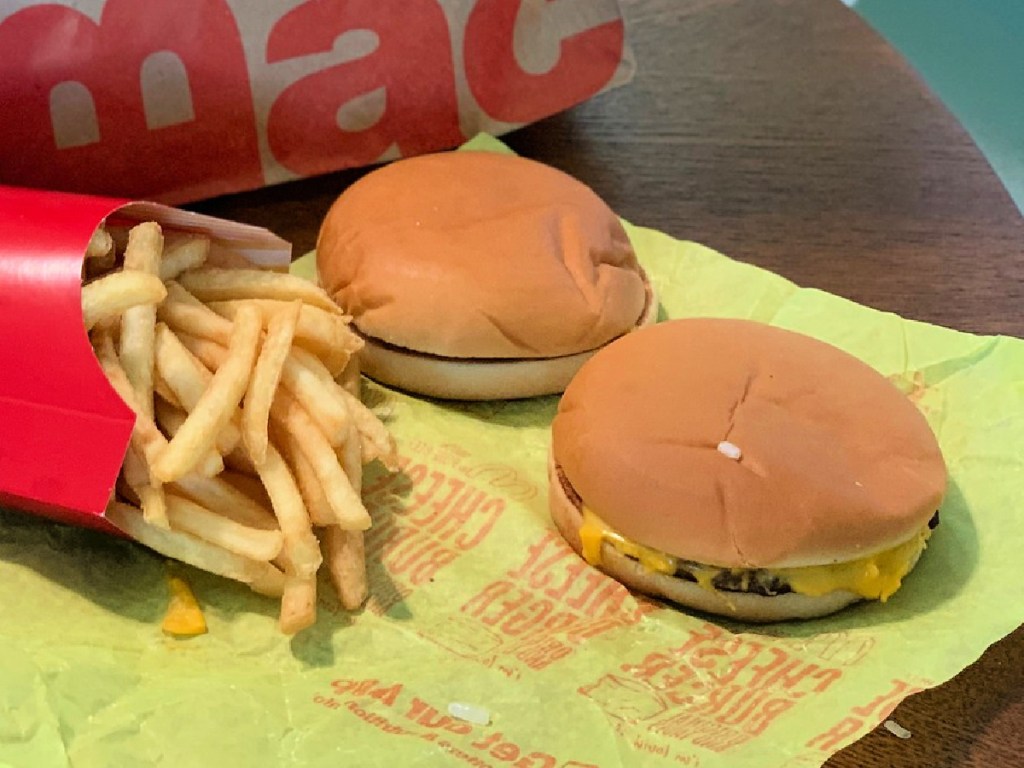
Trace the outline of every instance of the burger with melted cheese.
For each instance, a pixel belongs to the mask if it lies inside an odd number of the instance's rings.
[[[919,410],[885,378],[853,356],[807,336],[750,321],[729,319],[684,319],[654,325],[613,342],[585,364],[563,394],[553,425],[550,467],[550,513],[563,536],[586,560],[632,588],[699,610],[749,621],[771,621],[823,616],[859,600],[886,600],[896,592],[927,546],[946,489],[947,473],[936,439]]]
[[[658,304],[619,219],[592,190],[565,173],[526,158],[488,152],[459,151],[414,157],[383,166],[355,183],[333,204],[322,225],[317,244],[317,264],[321,284],[353,318],[353,324],[366,343],[361,355],[364,374],[407,391],[444,398],[480,400],[524,397],[561,392],[583,362],[610,341],[654,320]]]

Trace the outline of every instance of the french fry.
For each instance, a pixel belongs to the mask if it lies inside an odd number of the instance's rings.
[[[360,607],[365,600],[368,592],[365,562],[364,536],[362,531],[348,531],[335,526],[330,526],[321,530],[324,557],[332,583],[343,606],[350,611]]]
[[[364,537],[361,530],[345,530],[334,524],[321,530],[324,558],[335,590],[342,605],[349,610],[355,610],[366,600],[368,595],[366,552]],[[362,489],[362,467],[361,446],[354,426],[351,426],[347,437],[337,455],[355,494],[360,494]]]
[[[214,341],[224,346],[229,344],[233,326],[232,322],[218,315],[198,301],[176,282],[170,280],[167,284],[167,297],[158,308],[158,319],[180,334],[187,334],[196,338]]]
[[[152,410],[156,308],[154,304],[142,304],[125,310],[121,323],[120,346],[120,357],[122,365],[136,393],[137,401],[149,417],[153,414]],[[125,255],[125,270],[155,276],[159,275],[163,239],[160,227],[154,222],[146,222],[131,228]]]
[[[86,247],[85,258],[93,260],[108,260],[114,251],[114,243],[110,234],[101,226],[94,230]],[[111,258],[109,266],[113,266],[113,261]]]
[[[170,487],[176,494],[185,496],[213,511],[226,517],[242,525],[263,530],[279,530],[278,522],[273,513],[252,497],[240,490],[227,479],[227,472],[215,477],[207,477],[194,473],[187,474],[173,483]]]
[[[350,420],[348,401],[328,373],[326,380],[305,364],[301,363],[296,354],[303,351],[293,347],[283,363],[280,379],[281,386],[302,403],[332,445],[340,445]],[[197,337],[181,331],[177,336],[181,342],[195,357],[212,370],[217,370],[224,361],[226,350],[214,339]],[[314,360],[321,369],[323,364],[307,353],[306,360]]]
[[[296,361],[316,376],[317,380],[326,386],[338,386],[334,376],[320,358],[305,349],[297,348],[292,350],[292,354]],[[338,400],[342,399],[342,395],[338,395]]]
[[[219,433],[230,420],[244,393],[255,361],[261,328],[258,311],[240,311],[232,337],[227,358],[214,375],[213,379],[186,421],[153,463],[153,474],[163,482],[171,482],[190,471],[200,456],[213,446]]]
[[[286,460],[293,472],[311,520],[316,525],[330,525],[338,523],[338,519],[327,499],[316,473],[298,444],[298,440],[284,429],[276,430],[278,443]]]
[[[394,441],[381,422],[365,404],[351,391],[352,387],[341,386],[331,391],[345,402],[356,424],[363,444],[364,459],[367,464],[374,459],[379,459],[390,469],[395,469],[396,458]],[[323,382],[331,381],[331,375],[322,362],[303,350],[293,350],[293,355]]]
[[[112,240],[115,250],[123,252],[127,245],[129,231],[129,227],[124,225],[112,225],[106,222],[103,227]]]
[[[212,371],[216,371],[223,363],[227,355],[227,348],[218,342],[179,331],[176,335],[178,339],[187,350],[206,367]]]
[[[112,386],[125,403],[135,412],[136,416],[132,439],[147,463],[151,464],[154,458],[166,448],[167,440],[157,427],[153,419],[143,412],[136,400],[136,395],[118,359],[112,337],[105,333],[98,333],[93,336],[94,349],[103,370]]]
[[[357,360],[357,357],[348,353],[340,352],[334,352],[320,357],[334,379],[337,380],[341,377],[345,370]],[[302,346],[297,346],[292,349],[302,349]]]
[[[370,517],[341,467],[330,443],[298,402],[284,391],[279,391],[271,407],[271,417],[284,429],[291,433],[296,440],[299,448],[308,460],[321,485],[338,524],[347,529],[363,530],[370,526]]]
[[[287,635],[293,635],[315,623],[316,619],[316,573],[303,576],[286,574],[284,589],[281,602],[279,625],[281,632]]]
[[[113,240],[110,235],[101,225],[92,234],[85,253],[84,266],[85,275],[91,278],[102,274],[112,269],[116,262],[116,253]]]
[[[290,387],[292,392],[322,428],[333,446],[340,446],[348,431],[352,418],[349,405],[350,400],[342,390],[342,385],[335,380],[333,374],[319,358],[305,350],[295,347],[292,351],[294,362],[298,364],[301,375],[313,374],[319,383],[316,387],[308,383],[304,388]]]
[[[299,348],[293,348],[292,355],[298,363],[314,374],[324,389],[325,395],[329,396],[333,407],[346,414],[345,424],[346,428],[351,418],[349,406],[350,400],[341,389],[346,389],[346,382],[339,379],[324,361],[306,350]],[[357,358],[352,358],[345,367],[354,369],[354,374],[349,372],[348,377],[355,376],[356,386],[355,393],[359,392],[359,372]],[[352,394],[351,381],[347,390]],[[339,441],[331,444],[340,445]]]
[[[146,522],[158,527],[169,527],[166,498],[162,485],[154,483],[140,486],[138,492],[141,508]]]
[[[187,563],[203,570],[257,587],[264,593],[283,595],[285,577],[283,573],[267,562],[248,559],[218,547],[188,533],[163,529],[144,522],[141,511],[128,505],[114,501],[109,504],[106,510],[106,519],[127,535],[160,554]]]
[[[283,458],[274,446],[269,444],[265,461],[258,465],[257,469],[270,498],[284,538],[284,550],[294,574],[302,576],[316,573],[322,561],[322,556],[300,493],[294,479]]]
[[[171,530],[188,533],[248,559],[267,561],[273,560],[281,551],[284,540],[280,531],[250,527],[210,510],[198,503],[170,492],[166,497],[166,511]]]
[[[194,471],[200,475],[207,477],[214,477],[219,475],[225,470],[225,465],[223,457],[215,450],[211,449],[204,454],[195,465]]]
[[[242,431],[249,456],[257,466],[265,460],[269,441],[268,428],[270,408],[281,378],[282,370],[292,344],[301,306],[301,302],[293,302],[290,307],[274,315],[267,325],[267,332],[245,395],[242,417]]]
[[[273,597],[282,598],[286,579],[284,572],[270,563],[267,568],[259,573],[253,581],[249,582],[249,586],[253,591],[266,596]]]
[[[355,426],[351,425],[344,444],[337,451],[338,457],[342,467],[355,493],[361,495],[363,462],[362,457],[362,447],[358,432]]]
[[[205,303],[196,297],[186,289],[176,279],[171,281],[166,281],[166,285],[168,292],[168,296],[172,301],[194,306],[211,311],[209,305]]]
[[[321,532],[324,556],[332,583],[343,606],[349,610],[355,610],[365,601],[368,591],[365,557],[364,534],[359,530],[347,531],[335,526],[330,526]],[[362,484],[362,468],[361,445],[354,425],[338,454],[345,472],[355,492],[360,495]]]
[[[339,374],[331,371],[340,385],[358,400],[361,396],[361,389],[362,383],[360,362],[358,357],[352,357],[346,364]]]
[[[375,459],[379,459],[388,469],[393,471],[397,469],[397,455],[394,440],[383,424],[364,403],[343,388],[339,390],[346,400],[359,433],[363,448],[363,459],[366,464]]]
[[[184,423],[188,415],[185,411],[158,400],[155,404],[155,414],[157,423],[166,435],[173,438]],[[214,477],[221,474],[225,468],[225,461],[215,448],[211,448],[202,455],[195,467],[194,472],[205,477]]]
[[[329,367],[336,373],[340,372],[356,352],[364,346],[364,342],[350,327],[348,318],[307,304],[302,304],[295,332],[295,344],[329,363]],[[262,313],[265,329],[272,317],[289,306],[289,302],[266,299],[251,299],[208,303],[209,308],[228,319],[232,319],[243,301],[258,307]]]
[[[82,289],[82,311],[84,324],[87,329],[91,329],[104,320],[118,317],[126,310],[137,306],[159,304],[167,295],[166,289],[158,276],[132,271],[122,271],[109,274],[85,285]]]
[[[316,371],[300,362],[295,353],[302,350],[293,349],[282,366],[281,381],[282,387],[301,403],[332,446],[340,445],[351,419],[347,402],[338,386],[331,378],[324,379],[317,375]]]
[[[126,452],[123,467],[124,479],[138,499],[146,522],[161,527],[168,528],[169,524],[167,516],[166,501],[162,485],[151,477],[148,467],[135,445],[130,444]]]
[[[210,250],[210,239],[201,235],[187,235],[167,239],[160,269],[160,276],[165,282],[177,278],[182,272],[199,267],[205,263]]]
[[[195,409],[203,395],[212,382],[213,374],[187,350],[165,324],[161,323],[156,326],[155,348],[156,365],[160,380],[165,383],[186,412],[190,412]],[[216,447],[221,454],[227,454],[234,450],[241,438],[240,419],[236,411],[217,436]]]
[[[253,591],[281,598],[279,628],[286,634],[300,632],[316,621],[317,574],[324,561],[342,605],[353,610],[367,597],[364,531],[371,521],[360,497],[363,464],[378,458],[393,464],[395,446],[378,418],[360,402],[358,352],[364,344],[347,317],[320,288],[290,275],[245,268],[242,256],[203,236],[162,232],[158,224],[146,223],[131,228],[105,227],[94,233],[87,252],[86,274],[115,267],[118,254],[124,252],[124,267],[82,287],[83,319],[102,367],[115,390],[137,415],[131,441],[116,488],[119,499],[110,503],[106,517],[135,540],[167,556],[248,584]]]
[[[306,280],[290,274],[257,270],[235,269],[215,269],[211,268],[188,272],[181,275],[179,281],[183,287],[200,300],[209,302],[242,299],[267,299],[289,301],[298,299],[308,304],[338,315],[343,314],[337,305],[321,288]]]

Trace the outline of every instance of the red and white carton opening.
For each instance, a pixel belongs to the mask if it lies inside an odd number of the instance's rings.
[[[82,320],[81,293],[84,254],[91,235],[101,222],[130,224],[156,220],[165,230],[206,234],[212,240],[210,263],[239,263],[240,259],[265,268],[283,268],[290,262],[291,245],[268,231],[152,203],[0,186],[0,504],[73,524],[114,531],[103,518],[129,442],[135,417],[109,384],[93,352]]]

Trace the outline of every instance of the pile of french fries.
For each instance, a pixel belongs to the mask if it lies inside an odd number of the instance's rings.
[[[380,419],[359,400],[358,339],[348,319],[321,288],[288,274],[249,268],[216,268],[207,263],[211,242],[206,236],[162,232],[157,222],[144,222],[128,229],[98,228],[86,252],[82,298],[83,319],[99,361],[114,389],[138,416],[107,519],[132,538],[166,556],[249,585],[254,591],[281,598],[280,629],[292,635],[316,621],[317,572],[325,562],[342,605],[351,610],[363,603],[367,591],[363,536],[371,521],[359,495],[364,464],[377,460],[394,467],[394,442]]]

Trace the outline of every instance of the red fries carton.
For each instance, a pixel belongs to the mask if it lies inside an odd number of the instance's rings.
[[[210,261],[229,253],[266,267],[289,263],[290,245],[265,230],[183,211],[152,203],[38,191],[0,186],[0,506],[17,508],[71,523],[113,531],[102,517],[113,490],[134,424],[134,415],[111,388],[94,355],[81,316],[81,290],[84,253],[91,235],[101,221],[130,224],[140,221],[158,221],[165,229],[206,234],[214,238]]]
[[[0,120],[0,146],[14,149],[0,154],[0,183],[5,184],[182,202],[404,156],[453,147],[481,131],[497,135],[565,109],[630,78],[634,69],[617,0],[309,0],[249,4],[236,0],[88,0],[84,2],[23,0],[0,4],[0,106],[18,119]]]

